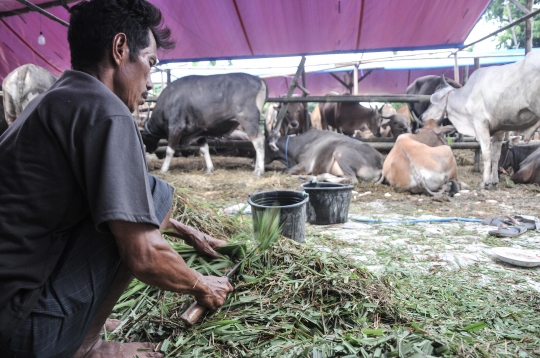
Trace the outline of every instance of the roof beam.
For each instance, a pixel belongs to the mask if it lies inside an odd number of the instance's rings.
[[[26,7],[18,9],[8,11],[0,12],[0,18],[9,17],[19,15],[33,11],[39,11],[33,9],[29,7],[24,3],[18,0],[17,1],[25,5]],[[54,7],[62,6],[67,7],[66,3],[72,3],[78,0],[55,0],[50,2],[42,3],[38,8],[41,10],[49,8]]]
[[[16,0],[20,3],[26,6],[31,9],[31,10],[36,11],[52,20],[57,22],[66,27],[69,27],[69,23],[57,17],[37,6],[32,3],[31,3],[26,0]]]

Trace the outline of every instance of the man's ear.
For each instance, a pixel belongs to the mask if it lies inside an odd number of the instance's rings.
[[[112,46],[113,44],[112,52],[112,56],[116,64],[119,65],[123,60],[128,59],[129,55],[129,49],[127,43],[127,36],[123,33],[119,33],[114,36]]]

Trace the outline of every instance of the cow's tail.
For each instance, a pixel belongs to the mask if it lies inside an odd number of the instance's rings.
[[[424,192],[426,194],[433,196],[437,196],[443,193],[444,192],[444,188],[437,192],[434,192],[429,189],[426,184],[423,177],[418,171],[414,165],[413,162],[406,151],[402,148],[401,148],[403,152],[409,163],[410,168],[411,172],[419,186]]]
[[[376,185],[384,184],[385,178],[385,177],[382,171],[381,170],[380,178],[375,182],[375,186]]]

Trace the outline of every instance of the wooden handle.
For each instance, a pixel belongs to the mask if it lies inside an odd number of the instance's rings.
[[[197,301],[194,301],[190,307],[180,316],[180,318],[186,325],[191,326],[195,324],[199,319],[201,316],[207,312],[207,308],[197,303]]]

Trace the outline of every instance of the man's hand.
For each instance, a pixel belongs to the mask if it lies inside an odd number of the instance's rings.
[[[117,243],[120,256],[133,275],[143,282],[162,289],[177,292],[191,294],[204,306],[212,310],[219,308],[224,302],[228,293],[233,290],[226,277],[205,276],[188,267],[180,255],[172,249],[168,242],[163,239],[159,230],[149,224],[134,223],[121,221],[109,221],[108,223]]]
[[[201,275],[196,285],[200,284],[205,286],[206,290],[195,291],[193,294],[199,304],[208,308],[209,310],[214,311],[223,305],[226,299],[228,293],[233,292],[233,287],[229,282],[227,277],[205,276]]]
[[[205,234],[193,228],[183,224],[173,219],[169,219],[167,223],[164,223],[166,232],[169,235],[183,239],[188,244],[194,247],[197,252],[201,254],[207,255],[213,258],[218,258],[219,254],[213,249],[225,245],[227,241],[220,240]]]

